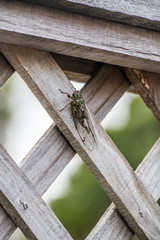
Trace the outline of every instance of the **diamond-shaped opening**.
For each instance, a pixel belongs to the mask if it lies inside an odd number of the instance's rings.
[[[159,137],[160,135],[160,125],[158,121],[154,116],[152,112],[147,107],[143,101],[138,95],[131,103],[130,114],[128,121],[122,128],[118,129],[107,129],[107,132],[123,154],[129,162],[131,166],[135,169],[140,163]],[[117,117],[117,121],[119,120]]]
[[[123,128],[128,122],[129,121],[130,113],[130,106],[132,102],[136,97],[138,95],[129,92],[125,92],[122,96],[113,107],[101,123],[102,127],[105,129],[115,130]]]
[[[6,112],[9,111],[10,115],[9,114],[10,119],[5,126],[5,138],[2,143],[9,153],[18,164],[21,161],[34,145],[43,134],[48,127],[50,126],[53,121],[30,90],[25,83],[16,72],[12,76],[4,85],[1,89],[0,99],[1,105],[0,107],[3,111],[4,107]]]
[[[65,167],[59,175],[52,184],[46,191],[43,196],[44,201],[49,205],[50,207],[49,202],[65,196],[68,195],[68,191],[70,188],[70,177],[76,173],[82,163],[82,161],[80,157],[79,157],[77,153]]]
[[[79,161],[79,167],[75,172],[71,174],[69,181],[69,186],[68,190],[63,195],[58,198],[49,201],[49,205],[53,211],[62,223],[67,230],[75,240],[84,239],[90,232],[111,202],[104,191],[95,178],[86,165],[81,161]],[[71,166],[75,163],[72,162],[75,161],[78,155],[70,162]]]
[[[28,240],[26,238],[22,232],[18,227],[16,230],[9,239],[10,240]]]

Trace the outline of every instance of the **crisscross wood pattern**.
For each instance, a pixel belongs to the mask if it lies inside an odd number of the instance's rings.
[[[135,172],[130,166],[122,154],[99,124],[116,103],[132,84],[137,92],[141,95],[144,101],[151,109],[154,115],[160,120],[160,99],[159,50],[158,46],[160,34],[133,27],[120,25],[95,18],[93,22],[93,26],[99,34],[97,42],[92,41],[91,30],[88,25],[92,22],[91,17],[75,14],[75,24],[72,20],[73,14],[36,5],[35,18],[33,19],[33,4],[16,1],[16,4],[1,1],[0,8],[2,14],[0,18],[2,24],[0,28],[1,49],[0,60],[0,87],[4,84],[14,71],[17,71],[54,121],[54,123],[46,132],[21,163],[18,167],[8,154],[4,147],[0,145],[0,240],[5,240],[9,238],[18,226],[28,239],[73,239],[54,214],[46,205],[41,197],[66,166],[76,153],[78,153],[113,202],[103,215],[86,239],[131,239],[135,232],[141,239],[160,239],[160,211],[157,201],[160,197],[160,139],[156,143]],[[80,81],[87,82],[82,90],[94,138],[92,148],[88,147],[90,137],[86,136],[84,143],[77,132],[74,122],[68,108],[63,109],[69,99],[58,90],[66,91],[72,95],[74,88],[70,81],[73,79]],[[110,34],[114,28],[114,37],[121,39],[121,35],[128,39],[126,48],[122,47],[122,43],[115,43],[110,47],[102,35],[102,31],[107,27]],[[60,23],[65,25],[66,15],[68,19],[69,32],[60,37],[57,27]],[[150,59],[145,56],[150,53],[146,48],[148,41],[148,37],[153,45],[153,53]],[[136,39],[143,33],[144,41],[134,46],[132,37],[136,33]],[[77,42],[84,26],[85,31],[89,30],[88,35]],[[19,25],[15,15],[21,16],[24,7],[22,25]],[[47,25],[50,18],[53,25],[53,32]],[[26,25],[27,14],[30,14],[29,25]],[[72,27],[77,34],[77,38],[73,38]],[[132,51],[136,49],[140,52],[138,56]],[[108,39],[110,44],[113,38],[112,33]],[[10,18],[7,22],[7,11],[11,14]],[[38,22],[41,18],[43,23],[41,28]],[[94,11],[91,15],[95,17],[95,8],[91,6]],[[82,49],[81,58],[76,58]],[[117,64],[124,67],[106,64],[108,63]],[[151,19],[147,27],[151,29]],[[142,70],[134,69],[139,65]],[[144,26],[139,21],[137,26]],[[146,72],[151,69],[156,73]],[[108,12],[106,7],[101,11]],[[11,8],[16,11],[12,14]],[[123,63],[118,61],[126,59]],[[158,28],[158,23],[153,29]],[[46,32],[46,28],[52,32]],[[65,56],[58,53],[70,55]],[[53,51],[51,53],[45,50]]]

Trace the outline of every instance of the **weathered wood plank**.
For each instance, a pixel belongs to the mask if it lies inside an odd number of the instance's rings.
[[[152,195],[156,202],[160,197],[160,160],[159,162],[160,154],[160,137],[157,142],[146,156],[142,162],[138,167],[136,170],[136,173],[138,176],[143,182],[147,189]]]
[[[16,164],[7,153],[0,144],[0,202],[3,207],[11,218],[22,231],[28,239],[35,239],[40,240],[49,239],[72,239],[66,230],[59,221],[52,211],[47,206],[37,193],[34,188],[29,181]]]
[[[68,142],[63,136],[56,126],[52,125],[36,145],[30,152],[23,161],[20,165],[21,169],[31,182],[36,189],[41,196],[48,188],[53,182],[60,173],[69,162],[75,154],[74,150]],[[100,122],[127,89],[129,84],[122,72],[117,68],[109,65],[105,65],[99,71],[95,77],[93,77],[83,89],[82,91],[87,103],[90,107],[97,117]],[[6,240],[12,234],[16,227],[11,221],[2,209],[0,208],[2,212],[0,215],[0,232],[1,240]]]
[[[155,30],[160,31],[160,12],[156,10],[160,8],[160,2],[157,0],[152,1],[148,0],[143,1],[135,0],[126,0],[128,1],[123,0],[119,1],[105,0],[98,1],[94,0],[90,1],[90,0],[54,0],[55,1],[49,0],[44,1],[42,0],[25,0],[33,3],[41,4],[46,6],[59,8],[65,10],[83,14],[90,16],[101,18],[112,21],[121,22],[121,23]]]
[[[96,73],[97,69],[99,69],[102,65],[102,63],[97,62],[89,60],[76,57],[73,57],[60,54],[52,53],[51,54],[58,64],[64,71],[68,71],[91,76]]]
[[[110,239],[115,240],[119,239],[126,240],[130,240],[134,234],[124,221],[117,210],[115,205],[112,203],[108,209],[105,212],[97,224],[93,229],[86,239],[87,240],[103,240]],[[150,151],[136,170],[136,173],[138,176],[142,181],[155,200],[156,202],[160,197],[160,160],[159,162],[160,154],[160,139],[159,139],[154,146]],[[152,239],[158,239],[156,237]],[[143,215],[143,212],[140,213]]]
[[[87,82],[87,80],[89,80],[91,76],[95,74],[102,65],[102,63],[95,62],[90,60],[67,56],[61,54],[51,53],[58,64],[64,72],[69,80],[72,80],[80,82]],[[0,73],[1,71],[0,80],[0,87],[5,83],[8,78],[14,73],[14,69],[4,57],[0,52]]]
[[[92,76],[99,70],[102,65],[102,63],[100,63],[85,59],[72,57],[54,53],[51,53],[51,54],[65,74],[69,80],[72,80],[80,82],[87,82],[90,78]]]
[[[87,82],[90,78],[92,76],[89,75],[77,73],[70,71],[64,71],[64,72],[66,76],[69,80],[83,83]]]
[[[9,233],[12,233],[12,229],[16,229],[16,227],[14,223],[13,223],[11,219],[5,211],[2,206],[1,204],[0,207],[0,240],[4,240],[9,239],[9,237],[12,235]]]
[[[14,72],[14,70],[7,60],[4,58],[4,57],[0,52],[0,87],[3,85]]]
[[[133,85],[137,91],[143,99],[147,106],[151,109],[153,113],[160,122],[160,74],[153,73],[132,69],[125,68],[124,70],[126,74],[126,75]]]
[[[0,3],[0,41],[3,42],[26,46],[77,57],[102,62],[143,70],[160,73],[159,62],[160,64],[160,33],[143,29],[128,26],[99,19],[95,19],[81,15],[75,14],[41,6],[28,4],[21,1],[6,1],[2,0]]]
[[[116,240],[131,240],[134,233],[129,227],[120,214],[117,209],[114,203],[112,203],[107,209],[98,222],[87,237],[86,238],[85,240],[111,240],[109,239]]]
[[[90,139],[89,133],[86,137],[85,141],[86,145],[80,139],[69,112],[67,108],[63,111],[59,110],[62,109],[66,103],[67,98],[59,90],[59,89],[67,91],[71,94],[74,90],[72,86],[58,66],[53,60],[50,54],[40,51],[4,45],[2,48],[5,55],[26,82],[36,96],[41,102],[62,132],[69,141],[75,150],[87,164],[101,185],[108,194],[119,210],[125,219],[139,237],[145,239],[149,238],[160,237],[159,220],[160,222],[160,211],[158,206],[144,187],[142,183],[136,176],[126,160],[121,154],[102,128],[100,126],[93,115],[88,108],[88,114],[95,140],[92,151],[87,145]],[[140,213],[143,212],[143,218]],[[60,98],[62,101],[58,102]]]

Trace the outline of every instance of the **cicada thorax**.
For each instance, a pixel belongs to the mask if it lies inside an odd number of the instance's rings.
[[[90,129],[87,123],[87,113],[85,105],[85,101],[82,99],[82,95],[79,96],[81,97],[76,97],[75,99],[75,96],[71,102],[71,106],[73,110],[72,111],[76,118],[82,126],[86,129],[87,133],[91,132],[90,131]]]

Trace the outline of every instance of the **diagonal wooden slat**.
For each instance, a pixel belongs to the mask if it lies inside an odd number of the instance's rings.
[[[35,187],[39,194],[42,195],[48,188],[72,158],[75,154],[75,152],[71,146],[66,140],[56,126],[53,124],[47,131],[44,135],[20,165],[22,170]],[[87,103],[95,114],[100,122],[104,117],[110,110],[117,101],[128,88],[129,84],[122,72],[118,68],[108,65],[104,65],[94,78],[92,78],[82,91]],[[1,240],[6,240],[12,233],[16,227],[11,221],[2,209],[0,208],[1,213],[0,216],[0,232]]]
[[[55,239],[72,239],[69,234],[51,210],[47,206],[37,193],[34,188],[29,181],[16,164],[7,153],[1,145],[0,147],[0,202],[3,207],[11,218],[22,231],[28,239],[46,240]]]
[[[65,71],[67,71],[79,73],[86,75],[93,75],[98,67],[102,66],[102,63],[96,62],[90,60],[78,58],[73,57],[60,54],[52,53],[51,54],[61,68]]]
[[[160,74],[152,73],[144,71],[142,71],[134,69],[130,69],[126,68],[124,70],[126,74],[126,75],[133,85],[137,91],[143,99],[147,106],[151,109],[153,113],[160,122]]]
[[[107,63],[150,71],[160,73],[159,62],[160,64],[160,33],[116,23],[72,13],[36,5],[26,3],[23,1],[8,1],[0,0],[0,42],[15,44],[63,54],[92,60]]]
[[[126,160],[124,158],[104,131],[98,124],[96,120],[88,108],[88,115],[91,122],[96,142],[92,151],[87,148],[81,140],[75,128],[74,124],[71,120],[70,114],[68,110],[60,111],[65,104],[66,100],[66,96],[63,97],[59,89],[63,90],[64,88],[68,93],[73,93],[73,88],[62,72],[49,54],[45,52],[4,45],[2,48],[3,52],[29,86],[34,93],[55,121],[57,125],[81,157],[87,164],[104,189],[108,194],[130,226],[131,226],[138,236],[145,239],[160,235],[159,223],[160,217],[159,207],[148,193],[141,182],[136,176]],[[63,99],[60,104],[59,99]],[[139,213],[143,212],[143,216],[144,217]],[[99,161],[99,156],[102,160]],[[147,218],[147,223],[144,219]]]
[[[142,162],[138,167],[136,171],[136,172],[139,177],[144,183],[148,190],[152,195],[156,202],[160,197],[160,173],[160,160],[159,162],[160,154],[160,137],[154,146],[151,150],[146,156],[144,160]]]
[[[133,232],[122,218],[117,210],[115,205],[112,203],[108,209],[105,212],[97,224],[90,233],[86,239],[87,240],[111,240],[109,239],[115,240],[119,239],[124,240],[130,240],[134,234]],[[137,175],[142,181],[147,189],[155,200],[156,202],[160,197],[160,160],[159,162],[160,154],[160,138],[147,155],[139,166],[135,171]],[[141,212],[141,213],[143,217],[143,212]],[[154,239],[159,239],[155,237]]]
[[[1,53],[0,54],[0,87],[3,85],[14,72],[14,69],[13,68]]]
[[[95,75],[97,71],[101,68],[102,64],[103,63],[95,62],[90,60],[79,58],[72,57],[70,56],[66,56],[61,54],[51,53],[51,54],[61,68],[62,69],[69,80],[72,80],[80,82],[87,82],[87,80],[89,80],[91,76]]]

